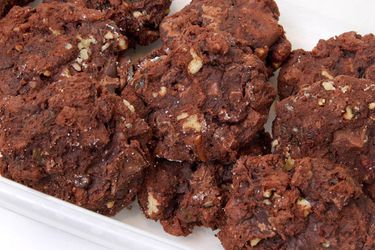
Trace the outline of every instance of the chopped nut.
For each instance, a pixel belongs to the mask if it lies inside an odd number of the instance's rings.
[[[123,102],[126,107],[133,113],[135,112],[135,110],[134,106],[127,101],[128,100],[123,99]]]
[[[345,112],[343,116],[344,119],[349,120],[353,119],[354,116],[352,108],[349,106],[347,106],[345,110]]]
[[[312,207],[309,201],[305,200],[307,199],[300,198],[297,202],[297,205],[301,207],[303,211],[305,217],[306,217],[311,213],[311,209]]]
[[[101,50],[102,52],[109,48],[110,46],[110,44],[109,43],[105,43],[101,48]]]
[[[75,70],[79,72],[83,70],[82,69],[81,66],[77,63],[73,63],[72,66]]]
[[[163,86],[160,88],[159,94],[162,98],[163,97],[165,96],[167,92],[167,88]]]
[[[270,189],[263,192],[263,197],[268,198],[270,198],[272,196],[273,192],[274,191]]]
[[[263,239],[257,238],[255,238],[251,240],[250,243],[251,247],[254,247],[258,245],[258,243]]]
[[[267,199],[265,199],[264,198],[263,203],[268,206],[272,205],[271,201]]]
[[[370,103],[368,107],[369,107],[370,110],[374,110],[375,108],[375,102],[371,102],[373,103]]]
[[[23,46],[19,44],[17,44],[16,46],[15,44],[15,49],[20,52],[23,48]]]
[[[150,216],[159,212],[158,206],[161,204],[156,200],[152,194],[153,193],[149,193],[148,195],[148,199],[147,214]]]
[[[279,145],[279,141],[276,139],[274,140],[273,140],[271,144],[272,148],[273,149],[274,149]]]
[[[294,168],[295,160],[293,159],[289,156],[285,161],[285,167],[284,165],[285,170],[289,171],[293,169]]]
[[[72,47],[72,44],[68,43],[65,45],[65,49],[69,50],[72,49],[73,45]]]
[[[120,50],[126,50],[128,48],[128,44],[126,40],[125,39],[121,37],[120,39],[119,37],[119,46]]]
[[[334,87],[334,82],[330,81],[324,81],[322,84],[323,88],[328,91],[332,91],[337,89]]]
[[[329,241],[325,241],[327,242],[322,243],[322,247],[327,248],[329,248],[331,244],[330,245]]]
[[[204,208],[208,208],[213,206],[213,202],[212,201],[208,201],[204,203],[203,206]]]
[[[189,116],[183,124],[182,126],[183,130],[184,131],[188,131],[186,130],[192,129],[196,131],[196,132],[200,132],[202,130],[202,126],[198,119],[198,115],[194,114],[196,115]]]
[[[71,78],[71,75],[69,69],[65,68],[66,69],[62,70],[61,76],[69,78],[70,76]]]
[[[88,49],[82,49],[81,51],[80,49],[79,57],[83,60],[88,60],[89,58],[89,53]]]
[[[76,37],[81,41],[78,44],[78,48],[81,50],[85,48],[88,48],[92,45],[90,44],[95,44],[97,43],[96,39],[92,36],[88,36],[90,37],[86,39],[84,39],[79,36]]]
[[[195,49],[191,49],[190,52],[191,56],[192,54],[193,60],[189,63],[188,68],[188,69],[191,74],[195,74],[199,72],[203,66],[203,62],[202,60],[197,54],[194,50]]]
[[[334,79],[334,78],[328,71],[324,70],[321,72],[321,75],[329,79]]]
[[[133,127],[131,123],[126,123],[125,126],[126,128],[131,129]]]
[[[133,14],[134,19],[135,18],[138,18],[144,15],[139,11],[134,11]]]
[[[48,70],[45,70],[43,73],[44,76],[49,77],[53,74]]]
[[[324,106],[326,102],[326,99],[322,98],[321,97],[318,101],[319,106]]]
[[[189,115],[189,114],[185,112],[183,113],[179,115],[178,115],[176,119],[178,120],[176,121],[179,121],[188,117]]]
[[[344,86],[340,87],[340,90],[343,92],[341,93],[346,93],[350,88],[350,86]]]
[[[154,98],[158,97],[158,93],[154,92],[153,91],[152,95]]]
[[[105,39],[110,40],[114,39],[114,36],[112,32],[108,31],[104,36]]]
[[[106,205],[108,209],[114,208],[113,207],[115,203],[115,201],[109,201],[111,202],[107,202]]]
[[[330,242],[326,241],[327,242],[322,243],[322,247],[325,248],[329,248],[330,246]]]

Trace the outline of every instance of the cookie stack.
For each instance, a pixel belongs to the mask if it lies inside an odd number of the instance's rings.
[[[375,249],[375,82],[375,37],[371,35],[360,36],[352,31],[320,43],[310,52],[301,50],[291,51],[291,45],[278,21],[280,13],[274,0],[194,0],[178,13],[165,18],[170,4],[168,0],[148,1],[48,1],[35,9],[15,7],[0,22],[0,96],[0,146],[1,150],[0,173],[4,176],[46,193],[106,215],[113,215],[138,197],[139,204],[146,217],[160,222],[168,233],[178,236],[187,236],[197,225],[220,230],[218,235],[225,249]],[[123,51],[135,44],[148,44],[158,38],[159,34],[163,45],[132,66]],[[273,124],[273,139],[264,129],[271,106],[278,96],[281,100],[276,103],[276,118]],[[268,79],[281,67],[277,91]]]

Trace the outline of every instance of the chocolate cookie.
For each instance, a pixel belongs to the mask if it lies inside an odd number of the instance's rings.
[[[375,81],[360,79],[347,76],[340,76],[330,80],[322,80],[303,89],[295,95],[285,99],[278,103],[276,109],[277,116],[273,128],[275,141],[273,142],[276,152],[283,153],[292,159],[306,156],[320,158],[327,158],[334,162],[344,164],[351,168],[351,174],[361,182],[372,183],[375,175]]]
[[[125,75],[128,67],[127,62],[119,61],[118,54],[127,48],[128,41],[112,21],[107,21],[101,12],[66,3],[47,3],[40,5],[34,9],[30,7],[15,8],[4,18],[0,20],[0,83],[0,95],[17,95],[27,93],[31,91],[36,91],[63,76],[67,77],[84,72],[90,74],[90,78],[105,79],[107,84],[124,85],[126,79],[120,79],[120,74]]]
[[[180,46],[182,40],[193,42],[196,34],[192,33],[190,27],[199,27],[207,29],[214,33],[224,32],[228,36],[230,36],[234,43],[239,47],[246,50],[251,50],[263,60],[267,61],[267,65],[277,69],[289,55],[291,48],[290,42],[285,38],[283,28],[278,24],[279,12],[277,5],[273,0],[260,1],[256,0],[242,0],[238,1],[216,0],[193,0],[192,3],[179,12],[169,17],[165,18],[161,25],[161,37],[166,46],[170,48],[174,48]]]
[[[1,152],[0,171],[1,175],[46,193],[98,212],[111,215],[132,202],[143,180],[144,169],[149,166],[149,155],[145,145],[151,138],[149,126],[138,115],[126,99],[127,95],[122,98],[115,94],[121,91],[125,81],[120,75],[128,68],[118,60],[118,55],[126,46],[127,39],[121,35],[112,21],[106,21],[100,12],[65,3],[40,4],[36,9],[26,8],[14,8],[0,23],[0,55],[1,59],[0,64],[0,144]]]
[[[116,95],[111,87],[109,88],[85,73],[81,73],[70,77],[63,77],[40,88],[36,91],[15,95],[3,95],[0,101],[0,142],[1,154],[0,171],[1,175],[43,192],[84,207],[105,214],[112,215],[132,202],[143,180],[144,171],[149,165],[149,156],[145,145],[151,137],[149,128],[144,120],[140,119],[126,100]]]
[[[361,193],[361,188],[351,177],[345,166],[333,164],[329,160],[308,158],[296,159],[292,164],[278,155],[269,155],[262,157],[243,157],[238,161],[233,170],[233,186],[225,211],[227,218],[226,224],[219,233],[219,237],[226,249],[322,249],[326,248],[335,249],[372,249],[375,245],[374,239],[375,233],[375,204]]]
[[[142,45],[147,45],[153,42],[159,38],[159,25],[163,18],[169,13],[169,10],[172,0],[120,0],[116,1],[102,0],[47,0],[50,1],[56,1],[73,2],[84,6],[88,8],[100,10],[100,11],[104,12],[107,18],[113,20],[121,30],[123,34],[127,36],[130,40]]]
[[[25,5],[33,1],[31,0],[1,0],[0,3],[0,18],[6,15],[11,8],[16,5],[23,6],[21,5]]]
[[[267,81],[267,70],[257,56],[238,49],[231,39],[221,33],[208,32],[204,29],[197,27],[197,36],[194,43],[181,43],[179,48],[162,50],[153,58],[144,60],[139,66],[134,78],[128,86],[134,89],[143,102],[133,103],[141,109],[143,104],[149,111],[148,121],[153,129],[156,142],[154,153],[157,157],[167,159],[172,161],[205,162],[217,160],[223,163],[229,163],[236,159],[239,149],[252,141],[262,129],[267,117],[269,108],[275,98],[275,90]]]
[[[147,171],[145,182],[138,196],[140,205],[145,215],[150,219],[159,220],[167,232],[174,235],[183,236],[190,234],[195,226],[203,226],[215,229],[223,225],[225,221],[225,217],[223,209],[228,199],[228,193],[232,180],[231,173],[232,165],[225,166],[218,164],[195,164],[171,162],[164,160],[160,160],[154,167]],[[270,149],[268,141],[268,134],[261,132],[252,145],[249,145],[241,152],[256,156],[270,153]]]
[[[317,81],[328,79],[332,79],[336,76],[341,75],[346,75],[359,78],[365,78],[375,80],[375,36],[372,34],[362,36],[353,32],[349,32],[327,40],[320,40],[316,47],[310,52],[299,50],[294,51],[288,61],[282,68],[279,77],[279,94],[282,99],[297,93],[304,85],[309,85]]]

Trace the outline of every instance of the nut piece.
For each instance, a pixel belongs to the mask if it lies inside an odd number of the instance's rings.
[[[328,91],[331,91],[336,90],[336,89],[333,84],[335,84],[331,81],[326,81],[322,83],[323,88]]]
[[[251,240],[250,243],[251,247],[253,247],[257,246],[262,239],[258,238],[255,238]]]
[[[203,66],[203,62],[202,60],[197,54],[194,50],[195,49],[191,49],[190,52],[190,53],[193,58],[193,60],[189,63],[188,68],[189,72],[194,75],[195,74],[199,72]]]
[[[319,106],[324,106],[326,102],[327,101],[323,98],[319,99],[318,102]]]
[[[345,112],[343,116],[344,119],[348,120],[352,120],[354,116],[352,109],[350,106],[347,106],[345,110]]]
[[[115,201],[109,201],[111,202],[107,202],[106,205],[108,209],[114,208],[113,207],[115,203]]]
[[[148,200],[147,213],[150,217],[151,216],[154,214],[157,214],[159,211],[158,207],[160,204],[154,197],[151,192],[150,194],[149,192],[148,196]]]
[[[189,114],[185,112],[181,114],[176,117],[177,121],[179,121],[188,117],[189,117]]]
[[[196,131],[196,132],[200,132],[202,130],[202,126],[198,119],[198,115],[194,114],[196,115],[189,116],[183,124],[182,127],[184,132],[190,129],[192,129]]]
[[[139,11],[134,11],[133,14],[134,19],[135,18],[138,18],[144,15]]]
[[[327,78],[328,79],[333,79],[334,78],[328,71],[324,70],[321,72],[321,75]]]
[[[92,44],[96,44],[97,42],[95,38],[91,35],[88,37],[90,38],[84,39],[79,36],[76,37],[81,41],[78,44],[78,48],[81,50],[85,48],[89,48],[91,45]]]
[[[374,110],[375,108],[375,102],[371,102],[373,103],[370,103],[368,107],[369,107],[370,110]]]
[[[294,168],[295,160],[293,159],[289,156],[285,161],[284,169],[288,171],[292,170]]]
[[[65,45],[65,49],[69,50],[72,49],[73,45],[72,47],[72,44],[68,43]]]
[[[124,38],[120,37],[119,40],[119,47],[121,51],[126,50],[128,48],[128,44],[127,42]]]
[[[311,212],[312,207],[309,201],[305,200],[307,199],[300,198],[297,202],[297,205],[300,206],[303,211],[305,217],[307,217]]]
[[[325,248],[329,248],[330,246],[330,242],[329,241],[325,241],[327,242],[322,243],[322,247]]]
[[[135,109],[133,105],[129,103],[126,99],[123,99],[123,102],[126,107],[133,113],[135,112]]]
[[[79,72],[83,70],[82,69],[81,66],[77,63],[73,63],[72,66],[75,70]]]
[[[270,189],[266,190],[263,192],[263,197],[268,198],[270,198],[272,195],[273,191]]]
[[[108,31],[104,36],[105,39],[110,40],[114,39],[114,36],[112,32]]]

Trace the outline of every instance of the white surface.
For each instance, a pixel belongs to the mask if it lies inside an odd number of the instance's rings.
[[[163,232],[160,225],[154,222],[146,220],[140,213],[138,209],[134,208],[130,211],[123,211],[113,220],[90,212],[20,186],[0,178],[0,206],[8,209],[0,209],[0,249],[28,250],[61,249],[106,249],[103,247],[121,249],[201,249],[221,249],[219,242],[209,230],[197,229],[192,236],[185,238],[178,238],[170,236]],[[320,38],[327,38],[348,31],[353,30],[364,34],[374,32],[375,16],[372,12],[375,8],[375,0],[314,0],[278,0],[281,16],[281,21],[294,48],[300,48],[311,49]],[[190,0],[174,0],[172,11],[179,9]],[[21,216],[7,210],[17,211]]]

